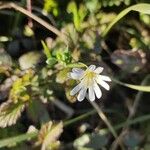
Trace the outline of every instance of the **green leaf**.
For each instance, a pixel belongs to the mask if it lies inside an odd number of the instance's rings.
[[[25,104],[23,103],[16,103],[16,104],[11,101],[8,101],[4,103],[0,106],[0,127],[4,128],[8,126],[14,125],[18,119],[21,115],[21,113],[24,109],[25,108]]]
[[[29,139],[36,137],[38,133],[36,132],[32,132],[34,133],[27,133],[23,134],[13,137],[8,138],[6,139],[0,140],[0,148],[8,146],[9,144],[16,143],[16,144],[26,140]]]
[[[41,40],[42,45],[44,49],[44,52],[47,58],[47,59],[51,58],[51,54],[49,49],[43,40],[42,42]]]
[[[129,7],[120,12],[116,17],[108,26],[104,31],[102,34],[103,37],[105,37],[113,26],[121,19],[131,11],[135,11],[145,14],[150,14],[150,4],[146,3],[139,3],[141,4],[137,4]]]
[[[86,0],[85,3],[85,4],[87,8],[91,13],[95,13],[96,12],[100,9],[101,5],[99,1],[97,0]]]
[[[44,8],[43,9],[44,13],[48,14],[48,13],[52,12],[54,16],[58,16],[58,5],[56,0],[44,0]]]
[[[80,29],[80,18],[78,12],[76,3],[73,1],[69,3],[67,7],[67,11],[68,13],[72,13],[73,15],[73,19],[74,25],[77,31],[81,30]]]
[[[9,98],[10,99],[15,103],[18,103],[16,102],[20,101],[24,102],[30,100],[30,95],[31,95],[28,91],[29,86],[31,86],[32,79],[34,74],[34,72],[30,70],[31,71],[29,71],[22,76],[22,77],[15,80],[10,91]]]
[[[150,86],[134,85],[125,83],[119,81],[115,79],[113,79],[113,81],[119,84],[132,89],[145,92],[150,92]]]
[[[87,14],[87,8],[84,6],[86,5],[80,4],[79,11],[78,9],[78,14],[80,19],[80,23],[82,23],[84,19]]]
[[[77,63],[71,63],[66,66],[69,68],[79,68],[86,67],[87,69],[87,66],[83,63],[79,62]]]
[[[68,50],[68,46],[64,51],[57,51],[56,53],[56,57],[58,61],[59,62],[65,64],[69,64],[70,63],[72,59],[70,51]]]
[[[57,63],[57,59],[53,57],[52,57],[48,59],[47,58],[46,64],[47,62],[48,66],[52,67]]]
[[[140,18],[146,25],[150,25],[150,15],[145,14],[141,14],[140,17]]]

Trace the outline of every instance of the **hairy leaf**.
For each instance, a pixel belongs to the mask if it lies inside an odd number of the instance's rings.
[[[19,64],[22,70],[26,70],[27,69],[36,67],[40,62],[42,57],[42,56],[41,52],[35,51],[31,51],[33,52],[29,52],[22,55],[19,59]]]
[[[30,98],[30,96],[27,91],[28,87],[31,83],[33,81],[31,81],[33,77],[33,73],[34,72],[30,71],[29,72],[25,74],[22,78],[19,78],[13,83],[12,88],[10,92],[9,99],[10,99],[15,103],[17,103],[19,100],[23,102],[28,101]]]
[[[8,101],[4,103],[0,106],[0,127],[4,128],[8,126],[14,125],[18,119],[21,115],[21,113],[24,109],[25,108],[25,104],[23,103],[16,103],[16,104],[9,100],[10,101]]]
[[[42,144],[42,146],[41,150],[46,150],[47,148],[58,144],[58,141],[57,140],[61,133],[62,133],[63,129],[62,130],[63,126],[63,123],[61,122],[57,124],[53,124],[51,121],[43,125],[40,131],[39,132],[38,139],[40,144]]]

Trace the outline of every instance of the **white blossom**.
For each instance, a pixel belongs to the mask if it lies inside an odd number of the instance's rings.
[[[71,90],[70,95],[76,95],[78,93],[77,99],[79,100],[77,101],[81,101],[85,99],[86,96],[90,101],[94,101],[96,98],[100,99],[102,95],[102,92],[99,86],[99,85],[108,90],[110,89],[110,87],[106,81],[110,82],[111,80],[108,76],[102,75],[99,74],[103,71],[103,68],[101,67],[97,67],[97,69],[95,65],[91,65],[85,70],[83,70],[79,68],[73,68],[71,73],[69,74],[70,78],[74,79],[79,81],[79,84],[77,85]]]

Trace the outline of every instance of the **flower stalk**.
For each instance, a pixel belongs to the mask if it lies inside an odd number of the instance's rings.
[[[114,137],[116,140],[118,136],[115,130],[108,119],[107,118],[103,111],[102,110],[95,101],[92,101],[88,100],[93,107],[97,112],[101,120],[102,118],[103,121],[107,126],[110,131]],[[119,144],[122,150],[125,150],[121,142]]]

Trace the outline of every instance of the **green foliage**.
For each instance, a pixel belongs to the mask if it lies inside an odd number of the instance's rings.
[[[13,83],[12,88],[10,92],[9,99],[10,99],[15,103],[21,102],[25,102],[30,100],[30,95],[28,93],[29,87],[31,84],[31,80],[33,76],[33,72],[31,71],[30,71],[24,75],[23,76],[22,78],[19,78]]]
[[[52,58],[50,58],[45,62],[50,66],[48,67],[53,67],[57,62],[56,58],[50,57]]]
[[[118,81],[117,82],[117,83],[132,89],[145,92],[150,92],[150,86],[142,86],[129,84]]]
[[[134,85],[121,82],[115,79],[113,79],[114,81],[115,82],[126,87],[136,90],[146,92],[150,92],[150,86],[138,85]],[[145,77],[144,82],[145,83],[147,83],[149,81],[150,77],[149,75]]]
[[[101,3],[102,6],[107,7],[118,6],[122,4],[128,5],[133,1],[129,0],[103,0]]]
[[[140,18],[145,24],[149,25],[150,23],[150,16],[146,14],[140,14]]]
[[[149,94],[143,92],[150,92],[150,88],[148,80],[145,84],[138,85],[141,80],[145,79],[149,73],[149,51],[150,46],[149,23],[150,5],[129,0],[92,0],[72,1],[44,0],[44,2],[40,1],[34,1],[31,5],[33,15],[23,8],[12,2],[9,8],[15,9],[18,12],[25,14],[25,18],[19,14],[20,26],[18,23],[18,30],[13,30],[5,25],[11,25],[15,16],[17,20],[16,12],[10,10],[0,11],[1,26],[0,45],[0,76],[0,127],[5,128],[1,133],[1,138],[6,138],[0,140],[0,148],[7,147],[7,149],[25,149],[27,144],[27,149],[40,149],[45,150],[49,149],[53,150],[60,149],[76,149],[80,150],[89,149],[107,149],[114,142],[109,129],[104,127],[103,122],[98,120],[94,110],[91,111],[88,103],[77,103],[76,96],[71,96],[70,92],[75,84],[77,84],[74,80],[70,80],[68,73],[74,68],[82,68],[86,69],[89,65],[94,64],[98,66],[104,67],[104,72],[109,76],[117,76],[117,80],[113,80],[112,86],[108,94],[104,92],[101,101],[95,101],[101,106],[111,122],[116,125],[111,127],[119,134],[122,129],[127,128],[126,121],[128,121],[128,126],[136,124],[138,126],[132,126],[132,130],[124,135],[122,142],[126,149],[137,148],[149,148],[149,139],[148,132],[144,130],[142,126],[149,122],[150,117],[149,112]],[[127,89],[121,88],[118,90],[116,84],[124,85]],[[139,15],[131,15],[130,11],[135,11],[140,12]],[[122,19],[122,21],[116,29],[112,27]],[[8,135],[10,126],[14,127],[13,132]],[[65,132],[61,138],[62,142],[58,140],[62,132]],[[132,92],[131,89],[137,90],[140,92]],[[29,143],[20,144],[24,141],[29,141]],[[33,21],[33,26],[29,26],[31,21]],[[139,104],[139,108],[136,114],[136,108]],[[50,34],[45,28],[50,29]],[[21,117],[20,121],[17,124],[17,120]],[[4,7],[0,3],[0,9]],[[136,115],[136,118],[132,118],[132,115]],[[39,130],[33,130],[36,126]],[[129,110],[129,117],[126,116]],[[24,131],[24,134],[17,134]],[[44,52],[46,57],[42,57]],[[28,127],[33,124],[33,128]],[[52,31],[57,35],[51,34]],[[122,9],[128,5],[128,8]],[[88,115],[92,116],[87,119]],[[42,25],[38,25],[36,21]],[[131,120],[126,119],[131,117]],[[10,146],[16,146],[12,148]]]
[[[41,41],[42,45],[44,49],[44,52],[47,58],[47,59],[51,58],[51,54],[49,49],[45,43],[43,42],[45,41]]]
[[[46,13],[51,13],[52,12],[54,16],[58,16],[59,12],[58,8],[58,4],[57,4],[56,0],[44,0],[44,4],[43,11]]]
[[[56,58],[58,61],[59,62],[65,65],[66,65],[70,63],[72,59],[70,51],[69,51],[67,47],[64,51],[57,51],[56,54]]]
[[[73,1],[69,3],[67,8],[67,12],[70,13],[74,14],[73,15],[73,19],[74,25],[77,31],[81,31],[82,30],[81,27],[81,23],[82,23],[84,19],[87,14],[87,10],[85,6],[81,4],[79,7],[79,9],[77,8],[77,4]]]
[[[101,5],[99,1],[100,0],[86,0],[84,1],[87,8],[91,13],[95,13],[96,12],[100,9]]]
[[[49,66],[49,67],[53,67],[56,63],[60,63],[65,66],[66,65],[70,63],[72,59],[71,54],[68,49],[68,47],[64,50],[59,50],[59,49],[55,51],[55,53],[52,52],[54,51],[50,51],[46,44],[42,41],[43,49],[44,47],[44,52],[47,58],[47,61],[46,61]]]
[[[9,138],[5,139],[0,141],[0,148],[9,146],[12,142],[13,143],[17,144],[22,141],[24,141],[28,139],[35,138],[37,136],[37,132],[32,132],[34,133],[28,133],[24,134]]]
[[[129,7],[119,13],[117,16],[109,25],[105,30],[103,33],[103,37],[107,35],[107,34],[114,25],[122,18],[131,11],[135,11],[145,14],[150,14],[150,4],[142,3],[141,4],[137,4]]]
[[[29,86],[31,86],[31,80],[33,77],[33,73],[30,69],[30,71],[22,76],[22,77],[15,80],[10,91],[9,99],[8,101],[1,104],[0,109],[0,127],[4,127],[2,128],[9,126],[14,125],[18,119],[21,115],[21,113],[24,109],[26,104],[30,99],[31,98],[31,94],[29,94]]]

